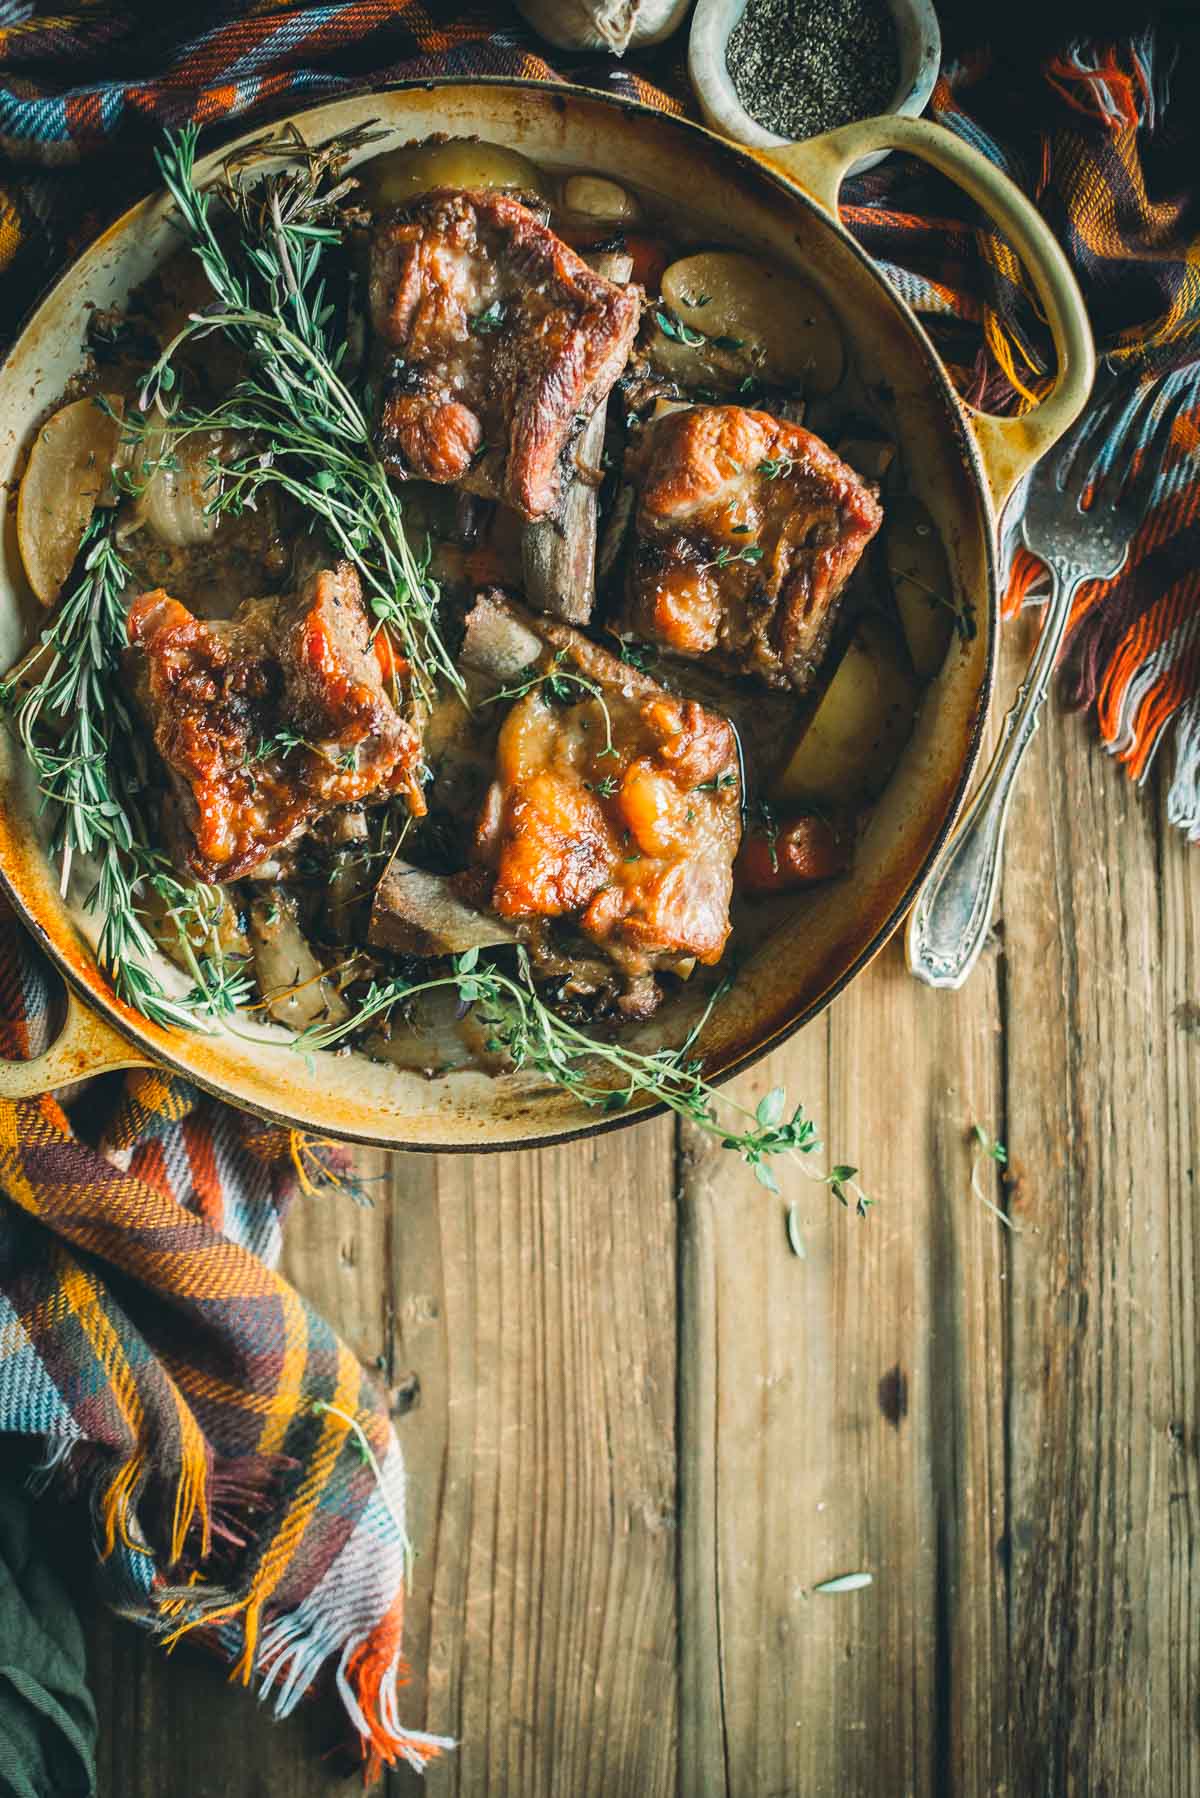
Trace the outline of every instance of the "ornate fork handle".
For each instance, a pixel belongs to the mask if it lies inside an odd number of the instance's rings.
[[[909,917],[906,942],[910,972],[930,986],[957,989],[963,985],[978,958],[990,924],[998,884],[1005,827],[1016,778],[1037,729],[1071,611],[1073,596],[1086,576],[1081,565],[1063,558],[1048,558],[1053,584],[1034,655],[1005,722],[1001,741],[982,782],[926,880]]]

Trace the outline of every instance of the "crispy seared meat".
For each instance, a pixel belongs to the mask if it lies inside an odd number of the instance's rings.
[[[560,678],[542,682],[514,704],[500,729],[496,775],[477,824],[477,856],[494,875],[490,904],[501,917],[524,921],[552,918],[570,920],[632,979],[663,968],[688,973],[694,961],[717,962],[728,937],[733,862],[740,839],[740,778],[736,736],[727,721],[691,700],[675,697],[566,625],[523,618],[545,643],[540,665]],[[560,677],[572,669],[599,689],[595,697]],[[520,614],[494,593],[477,603]]]
[[[531,520],[554,511],[560,491],[560,458],[578,424],[606,397],[625,364],[639,322],[638,295],[595,272],[521,203],[505,193],[444,191],[430,194],[385,220],[376,231],[371,251],[370,300],[374,331],[383,347],[383,388],[378,434],[379,451],[394,474],[462,484],[488,497],[500,498]]]
[[[129,610],[128,674],[170,778],[171,793],[166,822],[176,860],[191,873],[213,882],[231,880],[249,871],[331,808],[404,790],[414,811],[422,811],[420,734],[396,709],[384,686],[404,673],[381,635],[372,647],[357,576],[348,564],[312,574],[298,595],[246,601],[228,621],[204,623],[160,589],[140,596]]]
[[[630,460],[629,472],[639,488],[635,547],[630,560],[625,612],[627,629],[687,657],[710,657],[722,669],[753,674],[768,684],[803,691],[811,682],[826,651],[840,593],[883,517],[876,495],[825,443],[798,425],[736,406],[698,406],[664,415],[647,428]]]

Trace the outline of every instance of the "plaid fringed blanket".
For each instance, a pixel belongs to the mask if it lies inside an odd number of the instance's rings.
[[[323,1676],[335,1680],[366,1756],[422,1764],[444,1744],[401,1728],[397,1712],[405,1546],[403,1471],[384,1405],[348,1350],[273,1269],[285,1207],[298,1188],[345,1180],[334,1151],[235,1115],[173,1080],[137,1073],[70,1114],[52,1099],[0,1109],[0,1429],[41,1440],[46,1477],[90,1503],[102,1570],[116,1606],[165,1638],[198,1634],[285,1713]],[[1189,187],[1200,168],[1193,94],[1169,96],[1170,51],[1149,39],[1100,49],[1081,46],[1017,77],[976,57],[944,70],[932,111],[1032,191],[1064,241],[1087,293],[1101,349],[1144,379],[1112,454],[1153,458],[1160,470],[1155,499],[1121,579],[1081,590],[1068,652],[1067,695],[1094,708],[1104,741],[1140,779],[1173,720],[1178,750],[1170,815],[1200,838],[1200,524],[1200,222]],[[432,0],[357,0],[319,6],[121,7],[96,2],[44,16],[22,0],[0,0],[0,338],[13,327],[49,272],[152,181],[149,150],[163,124],[258,119],[366,82],[432,73],[554,75],[506,8],[469,16]],[[968,397],[1004,411],[1029,404],[1046,385],[1049,347],[1019,267],[953,187],[897,155],[843,193],[847,220],[926,321]],[[0,922],[0,1003],[8,1054],[33,1053],[47,1013],[47,992],[11,919]],[[680,57],[668,48],[647,72],[588,63],[564,72],[682,111]],[[1013,557],[1009,605],[1037,592],[1038,566]]]
[[[74,1121],[54,1096],[0,1108],[0,1428],[41,1441],[41,1478],[87,1501],[108,1600],[168,1643],[190,1633],[212,1647],[283,1716],[323,1677],[335,1681],[368,1765],[402,1757],[419,1769],[449,1743],[402,1727],[397,1714],[407,1544],[403,1463],[385,1404],[350,1350],[276,1271],[284,1214],[297,1192],[334,1191],[353,1185],[339,1150],[240,1114],[164,1074],[136,1072],[89,1090]],[[9,911],[0,912],[0,1054],[22,1059],[46,1046],[55,990]]]

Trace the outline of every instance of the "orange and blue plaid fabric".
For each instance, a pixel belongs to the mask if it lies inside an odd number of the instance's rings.
[[[1111,428],[1095,437],[1093,476],[1122,463],[1150,473],[1149,498],[1125,565],[1115,580],[1086,582],[1076,597],[1062,664],[1060,692],[1069,706],[1093,712],[1101,741],[1136,780],[1144,782],[1158,753],[1173,737],[1174,766],[1166,800],[1169,820],[1200,842],[1200,115],[1195,100],[1200,68],[1200,32],[1171,40],[1164,30],[1115,45],[1074,45],[1041,68],[1019,67],[981,53],[942,70],[929,114],[997,163],[1035,200],[1071,261],[1085,296],[1098,350],[1126,400]],[[1049,385],[1054,358],[1028,280],[1001,237],[945,182],[898,156],[843,192],[845,221],[880,262],[930,331],[966,398],[995,410],[1025,410]],[[1045,569],[1015,542],[1020,496],[1007,513],[1007,615],[1046,592]]]
[[[405,1493],[400,1451],[383,1401],[349,1350],[274,1270],[284,1210],[298,1190],[345,1180],[336,1152],[237,1115],[173,1079],[139,1072],[77,1113],[50,1099],[0,1109],[0,1429],[40,1441],[46,1476],[90,1504],[102,1567],[117,1607],[166,1638],[195,1631],[285,1713],[322,1678],[335,1681],[367,1758],[424,1763],[446,1745],[399,1724]],[[1118,46],[1074,46],[1045,69],[992,66],[984,55],[943,70],[931,111],[1008,171],[1042,206],[1078,270],[1102,351],[1143,378],[1126,434],[1104,453],[1149,458],[1159,472],[1152,502],[1121,577],[1082,589],[1067,651],[1068,696],[1094,708],[1105,743],[1141,778],[1172,723],[1178,750],[1170,813],[1200,837],[1200,520],[1200,221],[1191,187],[1200,164],[1194,96],[1180,80],[1169,103],[1170,52],[1147,37]],[[551,68],[508,7],[471,12],[432,0],[355,0],[323,5],[120,6],[85,0],[65,12],[0,0],[0,343],[53,270],[153,180],[150,152],[163,125],[256,120],[368,83],[441,73],[571,77],[681,112],[687,106],[678,46],[624,66],[558,58]],[[844,217],[929,327],[967,397],[1004,411],[1028,405],[1048,383],[1049,347],[1025,280],[1003,243],[946,182],[896,155],[843,191]],[[52,995],[18,926],[0,917],[0,1053],[32,1054],[44,1036]],[[1037,588],[1038,566],[1014,556],[1009,606]]]
[[[385,1400],[348,1347],[276,1270],[284,1214],[296,1195],[354,1190],[344,1157],[329,1145],[248,1117],[164,1073],[127,1074],[111,1097],[89,1088],[80,1117],[52,1096],[0,1107],[0,1429],[38,1443],[41,1477],[89,1507],[105,1593],[115,1608],[169,1642],[193,1633],[284,1715],[322,1679],[336,1682],[368,1766],[403,1758],[419,1770],[450,1743],[401,1726],[397,1713],[406,1557],[404,1470]],[[0,1054],[19,1059],[38,1053],[51,1035],[55,987],[8,908],[0,909]]]

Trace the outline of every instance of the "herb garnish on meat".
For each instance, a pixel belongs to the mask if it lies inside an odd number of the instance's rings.
[[[165,856],[151,845],[147,823],[137,803],[141,780],[134,758],[132,722],[121,695],[117,664],[126,642],[124,594],[130,575],[114,544],[113,513],[100,511],[87,530],[82,548],[83,573],[41,639],[50,660],[37,681],[24,690],[9,687],[0,697],[14,714],[17,729],[47,804],[57,808],[51,849],[59,856],[61,891],[66,892],[76,857],[93,857],[97,872],[84,906],[101,919],[97,953],[121,999],[161,1026],[194,1027],[199,1017],[229,1016],[253,994],[240,962],[223,956],[217,925],[226,900],[218,888],[179,880]],[[170,995],[145,963],[156,947],[143,917],[149,891],[175,936],[178,951],[195,985],[181,997]]]
[[[288,146],[268,137],[242,151],[215,192],[197,187],[194,171],[197,128],[191,124],[169,139],[156,158],[189,239],[217,299],[179,330],[146,377],[141,396],[141,413],[164,412],[177,432],[226,431],[249,433],[269,444],[223,465],[210,508],[231,513],[252,504],[260,488],[278,486],[316,518],[359,575],[371,614],[392,631],[413,672],[414,685],[427,704],[442,679],[462,693],[462,679],[437,630],[438,588],[408,542],[401,500],[372,446],[368,409],[340,373],[345,354],[322,264],[326,252],[343,241],[336,211],[351,185],[339,179],[347,155],[378,135],[364,127],[311,150],[296,136],[289,168],[248,185],[241,178],[243,169],[268,153],[277,158]],[[245,356],[248,373],[212,410],[173,406],[169,397],[176,385],[174,358],[187,342],[218,332],[227,335]],[[211,214],[217,197],[241,230],[234,245],[217,235]]]

